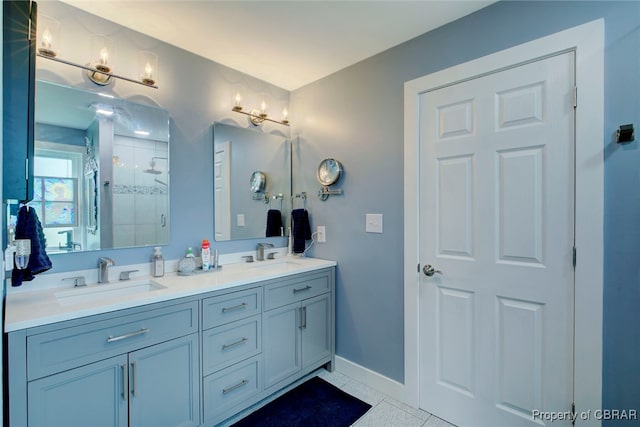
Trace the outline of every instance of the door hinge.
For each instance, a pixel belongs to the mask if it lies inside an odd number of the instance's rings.
[[[574,86],[573,91],[573,108],[575,109],[577,108],[577,104],[578,92],[577,86]]]
[[[420,273],[420,263],[418,263],[417,266],[417,273]]]
[[[571,407],[571,421],[572,425],[575,425],[575,421],[577,416],[575,402],[572,402]]]
[[[577,250],[575,246],[573,247],[572,262],[573,267],[575,270],[577,258]]]

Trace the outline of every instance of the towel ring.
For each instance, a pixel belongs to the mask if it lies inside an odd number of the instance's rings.
[[[302,193],[292,196],[292,206],[294,205],[295,199],[302,199],[303,201],[303,208],[306,209],[306,202],[307,196],[306,192],[302,192]]]
[[[283,202],[284,196],[281,192],[280,194],[271,196],[269,199],[268,203],[269,205],[269,209],[271,209],[271,202],[274,200],[280,200],[280,211],[282,211],[283,207]]]

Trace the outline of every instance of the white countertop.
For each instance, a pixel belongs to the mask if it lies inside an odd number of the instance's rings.
[[[251,263],[240,263],[225,265],[220,271],[199,273],[189,276],[180,276],[175,273],[168,273],[163,277],[136,277],[132,280],[119,282],[117,279],[106,284],[91,284],[84,287],[52,288],[14,293],[8,293],[5,304],[5,332],[9,332],[118,310],[221,290],[252,283],[320,269],[335,266],[337,262],[313,258],[295,257],[285,257],[277,259]],[[136,284],[159,284],[159,289],[148,291],[135,290],[131,293],[114,295],[110,293],[129,285],[131,289],[137,289]],[[89,298],[83,299],[84,294]]]

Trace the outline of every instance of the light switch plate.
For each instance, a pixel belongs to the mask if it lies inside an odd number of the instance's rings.
[[[245,225],[245,215],[243,214],[237,214],[237,226],[240,227],[244,227]]]
[[[371,233],[383,233],[383,214],[366,214],[366,232]]]

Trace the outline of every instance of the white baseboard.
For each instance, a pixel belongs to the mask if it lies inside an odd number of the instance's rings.
[[[362,383],[371,388],[406,404],[410,400],[406,398],[406,392],[405,385],[369,369],[336,355],[335,358],[335,369],[348,377]]]

